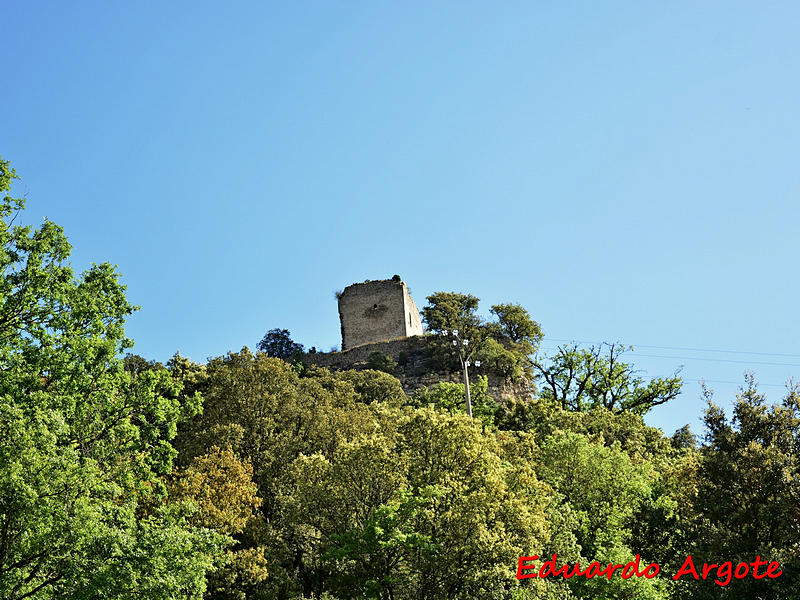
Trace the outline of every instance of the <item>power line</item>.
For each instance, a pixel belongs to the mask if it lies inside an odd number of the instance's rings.
[[[720,362],[741,364],[754,365],[783,366],[800,367],[800,364],[796,363],[779,363],[760,361],[748,361],[728,359],[723,359],[699,357],[671,356],[655,355],[636,353],[639,356],[653,358],[665,358],[685,360],[695,360],[713,362]]]
[[[666,356],[647,355],[639,354],[639,356],[662,358],[674,358],[690,360],[701,360],[712,361],[716,360],[722,362],[739,362],[747,364],[771,365],[776,366],[788,365],[787,363],[771,363],[761,362],[739,361],[733,361],[722,359],[699,358]],[[709,379],[693,379],[678,376],[685,382],[698,382],[717,383],[742,385],[742,381],[713,380]],[[764,383],[758,382],[758,386],[782,387],[786,388],[786,384]],[[651,376],[662,379],[668,379],[676,375],[669,375],[660,377]],[[800,366],[800,365],[789,365],[790,366]],[[552,350],[557,348],[548,348]]]
[[[742,385],[743,382],[739,381],[714,380],[706,379],[687,379],[681,378],[682,380],[687,382],[708,383],[729,384],[738,385]],[[766,383],[756,382],[758,387],[766,386],[771,387],[777,387],[786,388],[786,384],[782,384]]]
[[[783,363],[760,361],[739,360],[703,357],[693,357],[669,355],[656,355],[640,353],[633,349],[632,353],[640,357],[671,359],[694,361],[719,362],[752,365],[781,366],[800,367],[800,363]],[[544,347],[545,350],[557,350],[557,347]]]
[[[738,350],[708,349],[688,347],[648,345],[641,345],[631,344],[634,349],[631,353],[638,357],[677,360],[714,362],[764,366],[800,367],[800,363],[788,363],[765,361],[739,360],[725,358],[646,354],[638,352],[635,348],[646,348],[670,350],[733,354],[740,355],[768,356],[800,358],[800,354],[757,352],[750,352]],[[742,381],[682,378],[682,382],[689,382],[718,384],[743,385]],[[599,342],[593,342],[547,337],[546,341],[570,343],[582,345],[592,344],[599,345]],[[768,383],[758,382],[758,387],[775,387],[786,388],[786,384]],[[541,346],[545,350],[558,350],[559,347]]]
[[[800,367],[800,363],[784,363],[763,361],[743,360],[703,357],[699,357],[668,355],[657,355],[641,353],[636,350],[634,345],[632,352],[641,357],[684,360],[693,361],[722,362],[729,363],[751,365],[781,366]],[[546,350],[558,350],[558,347],[542,347]],[[780,354],[775,354],[775,356],[796,356],[800,357],[800,355]],[[739,354],[748,354],[745,352],[731,351],[726,352],[736,352]],[[639,346],[642,347],[656,348],[660,346]],[[589,342],[573,342],[580,344],[585,344]],[[769,355],[769,353],[753,353],[756,354]],[[706,351],[712,352],[710,349]],[[554,339],[552,341],[559,341]]]
[[[629,344],[635,347],[657,349],[704,352],[719,353],[770,356],[776,356],[796,358],[800,358],[800,354],[782,353],[776,353],[749,351],[734,350],[714,349],[708,349],[688,347],[661,346],[637,344]],[[547,337],[545,339],[549,341],[584,344],[594,344],[599,342],[594,342]]]

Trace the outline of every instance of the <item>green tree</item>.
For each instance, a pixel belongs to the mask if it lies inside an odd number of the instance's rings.
[[[133,344],[124,335],[124,321],[133,311],[113,266],[99,263],[77,277],[67,262],[71,249],[61,228],[47,219],[38,229],[15,223],[25,204],[8,193],[16,175],[7,162],[0,160],[0,363],[0,597],[10,600],[26,598],[170,598],[180,594],[187,598],[200,598],[205,588],[205,574],[227,543],[224,537],[191,525],[191,509],[164,505],[163,476],[169,473],[175,452],[170,443],[179,420],[200,410],[200,397],[183,397],[166,370],[147,370],[131,376],[117,356]],[[151,511],[137,510],[145,505],[156,506]]]
[[[429,549],[413,555],[410,567],[416,574],[414,590],[406,596],[423,599],[446,598],[507,598],[515,584],[513,565],[522,553],[541,551],[551,534],[546,517],[546,507],[552,502],[552,490],[538,479],[531,458],[539,451],[529,435],[514,436],[484,432],[478,423],[461,415],[451,415],[426,407],[414,412],[400,428],[403,439],[403,452],[407,457],[409,484],[413,490],[426,491],[429,497],[417,526],[417,531],[429,537],[433,545]]]
[[[542,337],[541,327],[531,317],[527,310],[517,304],[499,304],[491,307],[491,313],[496,316],[496,321],[485,321],[477,314],[479,299],[472,295],[452,292],[437,292],[427,297],[428,305],[423,308],[422,314],[429,331],[437,335],[428,340],[432,363],[436,368],[451,371],[461,368],[457,347],[453,348],[453,340],[441,333],[457,331],[460,339],[469,341],[469,350],[465,353],[482,362],[484,368],[495,375],[517,382],[532,378],[532,365],[530,355],[534,353]]]
[[[135,376],[143,372],[165,368],[162,364],[154,360],[149,360],[137,354],[127,353],[123,360],[123,368],[133,376]]]
[[[497,322],[491,324],[491,328],[500,339],[506,340],[520,353],[527,356],[532,355],[543,337],[543,333],[539,324],[532,319],[528,311],[522,306],[515,304],[500,304],[491,306],[491,311],[497,318]]]
[[[396,377],[382,371],[369,369],[360,371],[348,370],[337,372],[337,378],[352,384],[356,395],[359,400],[366,403],[379,402],[400,405],[406,404],[408,400],[401,383]]]
[[[272,329],[267,332],[257,346],[258,350],[264,352],[267,356],[279,358],[285,360],[296,359],[303,353],[303,345],[293,341],[289,331],[285,329]]]
[[[463,338],[477,338],[482,321],[477,314],[479,299],[472,295],[453,292],[437,292],[427,297],[428,305],[423,308],[422,313],[423,319],[430,331],[438,332],[456,329],[460,331]]]
[[[437,599],[442,598],[508,598],[515,584],[513,566],[520,553],[541,547],[550,534],[545,519],[545,507],[551,499],[549,488],[537,481],[529,459],[534,450],[530,438],[497,437],[483,432],[474,421],[426,408],[391,417],[398,429],[386,428],[340,445],[332,455],[299,456],[294,465],[296,486],[287,500],[297,527],[319,544],[318,559],[327,569],[325,588],[341,598],[373,598],[383,600],[395,598]]]
[[[418,388],[413,395],[413,403],[418,407],[430,405],[453,414],[464,411],[464,407],[466,402],[464,384],[452,382],[441,382],[429,387]],[[473,408],[473,416],[481,421],[486,425],[493,425],[497,406],[495,401],[488,393],[488,378],[481,375],[471,389]]]
[[[586,436],[570,432],[562,432],[545,439],[542,447],[540,476],[564,498],[564,510],[574,514],[575,522],[574,532],[583,556],[583,566],[594,560],[603,564],[614,563],[625,564],[635,557],[631,545],[631,531],[640,509],[651,497],[654,474],[649,463],[634,464],[618,443],[607,446],[592,443]],[[580,579],[569,580],[577,596],[609,600],[626,597],[657,600],[665,597],[666,587],[664,580],[630,579],[613,578],[609,581],[601,579],[588,580]],[[650,562],[651,558],[644,556],[645,563]]]
[[[188,501],[194,503],[199,509],[196,520],[205,527],[237,539],[237,547],[227,550],[225,563],[209,576],[207,598],[217,600],[245,600],[247,593],[256,590],[268,575],[264,547],[258,545],[258,535],[265,529],[258,510],[261,502],[257,495],[257,487],[252,478],[253,470],[250,464],[239,460],[232,450],[213,447],[207,454],[195,457],[189,466],[175,473],[170,483],[170,496],[172,501]]]
[[[183,426],[177,442],[181,464],[190,465],[193,456],[204,456],[214,444],[230,446],[241,459],[251,463],[259,497],[263,499],[260,511],[264,527],[263,545],[270,577],[248,591],[248,597],[285,600],[329,593],[343,600],[370,598],[508,598],[516,586],[514,564],[520,553],[541,549],[552,535],[546,519],[554,498],[549,487],[538,480],[535,471],[536,447],[531,434],[494,431],[467,417],[426,406],[418,409],[407,406],[398,381],[387,374],[373,371],[333,373],[324,369],[311,369],[301,378],[286,362],[245,350],[209,361],[199,388],[205,399],[204,413]]]
[[[600,405],[584,412],[578,412],[564,407],[559,403],[539,397],[529,399],[511,399],[497,410],[496,421],[499,428],[506,430],[513,430],[531,432],[541,441],[550,436],[568,432],[578,433],[585,436],[593,442],[609,447],[618,444],[635,463],[650,461],[659,465],[672,459],[673,448],[670,442],[659,429],[647,426],[641,415],[629,412],[614,412]]]
[[[792,385],[780,403],[771,405],[759,390],[752,374],[747,374],[745,384],[737,396],[730,419],[714,402],[710,392],[705,393],[709,402],[704,418],[705,438],[700,450],[700,459],[693,488],[696,492],[694,528],[691,550],[698,561],[719,562],[725,560],[752,562],[756,556],[780,562],[783,574],[776,580],[735,579],[726,587],[693,585],[686,588],[685,598],[757,598],[780,600],[796,597],[800,581],[798,531],[800,524],[800,389]]]
[[[647,426],[641,415],[626,411],[616,413],[602,406],[579,412],[562,407],[560,403],[538,397],[529,400],[515,399],[498,409],[497,422],[501,429],[528,431],[544,448],[536,460],[544,459],[544,466],[536,471],[565,495],[562,502],[550,512],[550,521],[556,530],[564,532],[567,537],[561,544],[545,551],[547,557],[554,551],[572,563],[579,559],[584,567],[593,559],[630,556],[637,554],[660,565],[662,573],[675,573],[692,547],[688,540],[695,513],[693,490],[697,487],[697,450],[677,447],[659,429]],[[684,584],[667,581],[667,587],[651,587],[648,591],[629,589],[618,580],[599,587],[597,582],[586,585],[571,583],[580,597],[645,597],[649,594],[673,594]],[[569,543],[569,535],[575,535],[576,553]],[[612,542],[597,545],[594,536]],[[611,533],[602,530],[611,521]],[[623,486],[622,491],[614,491],[613,485]]]
[[[677,448],[695,448],[697,445],[697,437],[692,433],[689,425],[687,424],[675,431],[671,439],[672,445]]]
[[[532,362],[531,357],[536,351],[543,335],[540,325],[533,320],[526,309],[516,304],[499,304],[491,307],[491,312],[498,320],[485,324],[489,334],[477,356],[491,371],[511,381],[519,381],[532,378]]]
[[[260,509],[262,521],[267,524],[264,534],[257,542],[265,548],[270,576],[253,590],[253,597],[284,600],[302,594],[318,593],[321,584],[328,576],[327,567],[321,562],[318,544],[308,537],[308,529],[290,520],[287,503],[294,490],[293,463],[299,456],[319,454],[330,457],[340,444],[377,429],[376,419],[372,404],[367,404],[369,394],[390,388],[365,382],[360,394],[355,391],[362,384],[323,369],[312,369],[303,378],[286,362],[260,353],[255,355],[246,349],[210,360],[196,381],[204,397],[204,411],[183,427],[176,441],[181,465],[189,465],[194,457],[206,454],[214,446],[229,447],[242,459],[253,465],[253,475],[262,503]],[[395,379],[380,372],[376,379],[384,382]],[[180,370],[191,375],[195,370],[184,364]]]
[[[533,361],[533,367],[541,386],[540,394],[543,398],[557,402],[563,407],[578,411],[584,411],[600,406],[616,412],[629,411],[639,414],[645,414],[653,407],[667,402],[679,395],[682,381],[677,375],[667,378],[653,378],[647,381],[640,377],[632,365],[619,359],[627,349],[615,343],[609,344],[606,343],[583,350],[576,345],[560,347],[555,355]]]
[[[437,292],[427,297],[428,303],[422,310],[422,317],[429,332],[436,334],[428,339],[429,359],[434,368],[445,371],[454,371],[462,369],[457,350],[452,345],[453,341],[442,333],[457,331],[461,339],[467,339],[472,345],[469,350],[470,353],[481,344],[488,334],[482,326],[482,320],[477,314],[479,299],[473,295],[450,292]]]

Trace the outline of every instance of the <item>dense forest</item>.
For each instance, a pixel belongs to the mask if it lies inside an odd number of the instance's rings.
[[[388,363],[381,369],[331,371],[304,364],[302,348],[275,329],[254,354],[246,348],[197,364],[177,354],[164,364],[128,353],[133,344],[124,334],[125,320],[135,311],[113,266],[101,263],[78,275],[69,266],[70,247],[62,228],[47,220],[37,228],[23,225],[24,202],[10,194],[15,172],[0,160],[0,262],[0,597],[7,599],[252,599],[403,600],[476,599],[792,599],[800,585],[800,390],[790,385],[780,403],[769,403],[748,375],[729,415],[707,393],[703,430],[694,435],[687,426],[670,436],[645,424],[643,414],[679,394],[681,378],[641,379],[618,343],[592,348],[564,346],[548,357],[538,351],[543,329],[518,304],[493,305],[490,320],[478,318],[478,299],[468,294],[436,292],[421,313],[432,338],[431,361],[445,369],[459,368],[447,331],[470,337],[474,355],[496,374],[532,382],[530,396],[500,401],[487,393],[485,376],[476,376],[472,386],[473,417],[466,416],[464,385],[445,381],[407,396]],[[658,564],[657,576],[517,577],[520,556],[553,557],[561,564]],[[780,576],[758,576],[730,567],[759,560],[778,562]],[[702,580],[689,575],[673,580],[690,554],[701,575],[703,562],[715,565]]]

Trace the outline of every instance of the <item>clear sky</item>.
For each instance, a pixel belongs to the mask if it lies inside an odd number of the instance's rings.
[[[744,370],[751,367],[771,399],[778,400],[787,377],[800,375],[798,249],[800,210],[800,4],[795,1],[459,2],[135,2],[7,2],[2,3],[3,84],[0,99],[0,152],[23,178],[16,191],[28,196],[27,222],[38,224],[45,215],[66,228],[77,270],[102,260],[118,264],[131,300],[142,307],[128,325],[139,354],[164,361],[177,350],[197,361],[255,344],[270,327],[288,328],[297,341],[326,350],[341,342],[334,292],[352,282],[402,275],[420,307],[434,290],[470,292],[481,298],[484,311],[497,302],[520,302],[543,325],[547,349],[563,340],[620,341],[637,346],[630,359],[648,375],[668,375],[681,365],[687,381],[682,396],[646,418],[669,433],[688,421],[698,432],[703,404],[696,379],[707,378],[723,405],[732,400]]]

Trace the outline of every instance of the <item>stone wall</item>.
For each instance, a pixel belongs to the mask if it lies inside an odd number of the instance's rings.
[[[403,281],[381,280],[349,285],[338,295],[338,306],[342,336],[342,346],[343,352],[364,344],[422,334],[423,330],[418,310]]]
[[[407,286],[403,283],[404,310],[407,317],[407,321],[406,336],[409,337],[423,334],[423,327],[421,319],[420,312],[417,307],[408,290]]]
[[[432,370],[428,358],[427,342],[431,338],[420,335],[411,337],[400,337],[396,339],[360,345],[347,351],[339,352],[306,354],[303,361],[307,364],[328,368],[332,370],[344,370],[348,369],[361,370],[368,368],[367,364],[371,353],[378,352],[390,356],[399,364],[393,375],[399,379],[406,393],[412,395],[416,389],[433,385],[443,381],[462,382],[461,372],[437,372]],[[512,397],[529,397],[531,388],[527,381],[512,383],[491,373],[486,373],[478,369],[470,369],[470,381],[475,382],[478,376],[485,374],[488,378],[488,392],[496,400],[506,399]]]

